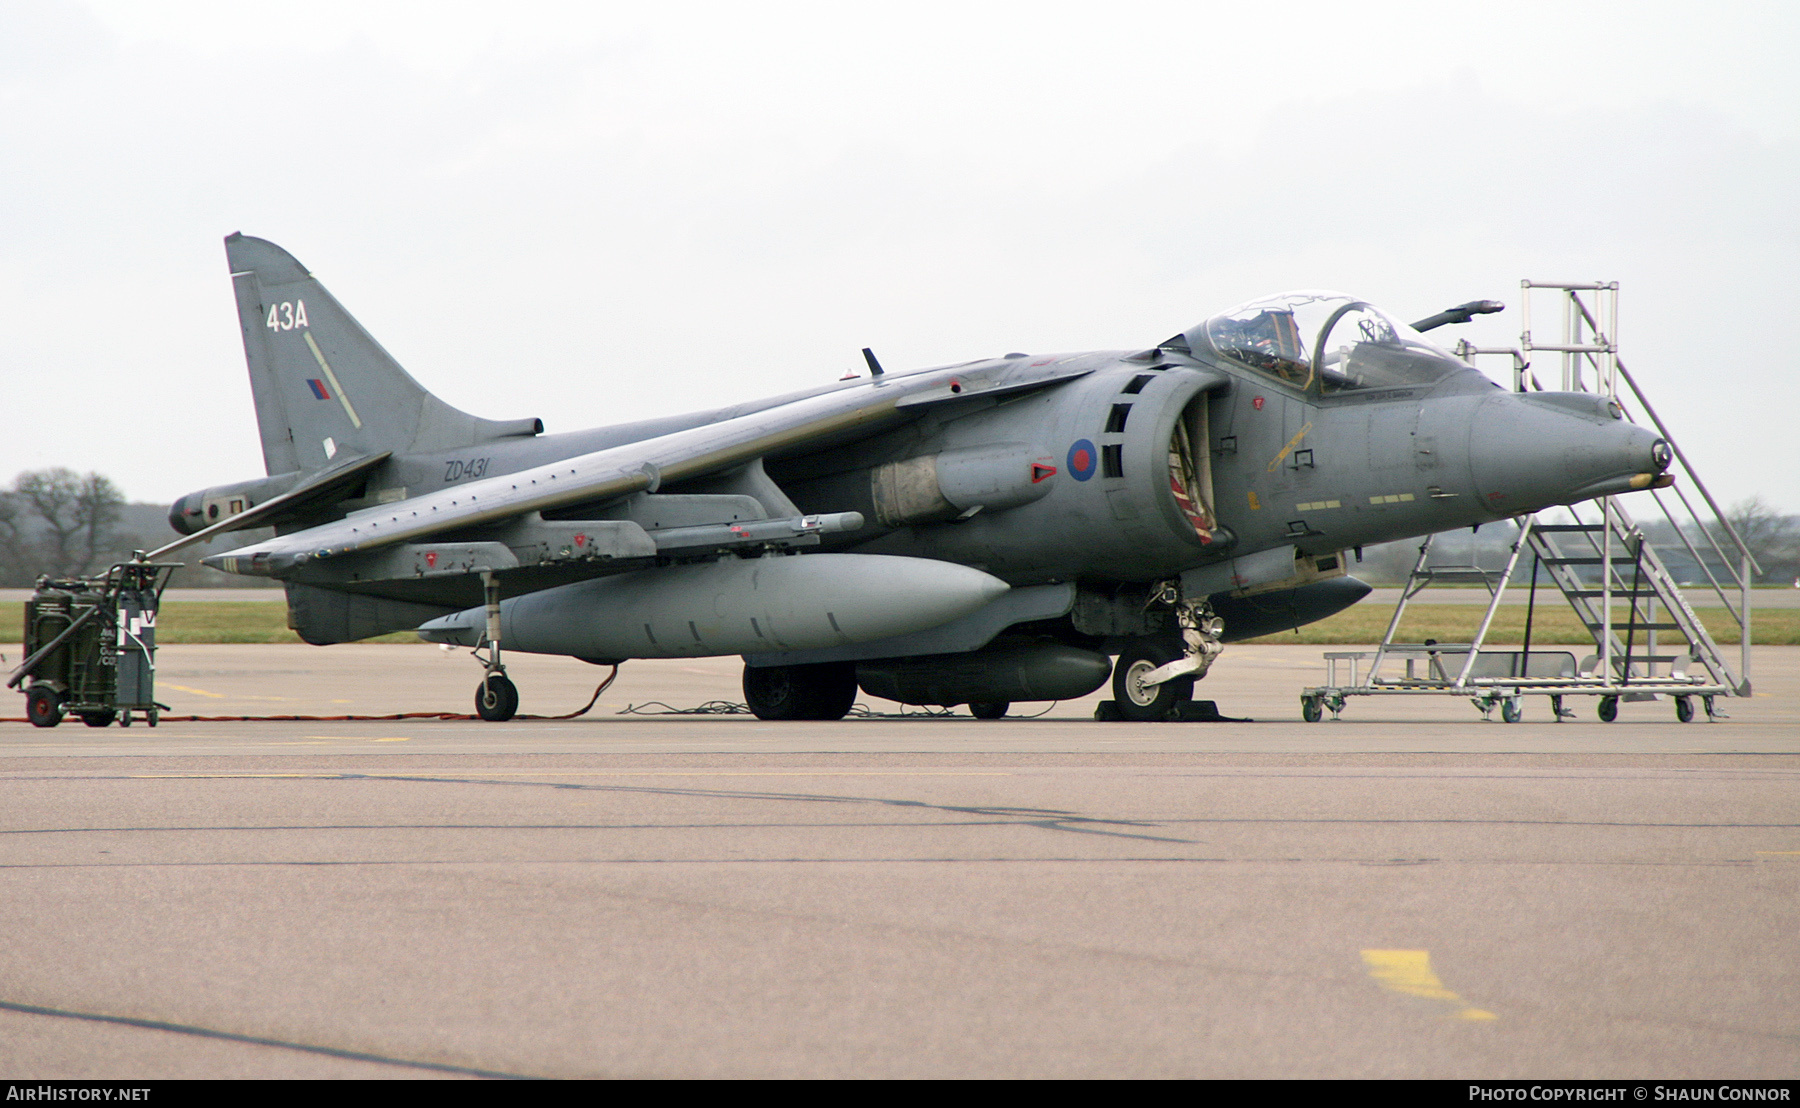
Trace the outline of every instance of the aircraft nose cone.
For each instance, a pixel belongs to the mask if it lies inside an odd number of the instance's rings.
[[[1653,432],[1624,421],[1615,405],[1603,397],[1582,393],[1531,393],[1498,395],[1482,408],[1470,433],[1471,474],[1485,505],[1499,512],[1518,513],[1670,484],[1665,474],[1674,457],[1669,443]]]

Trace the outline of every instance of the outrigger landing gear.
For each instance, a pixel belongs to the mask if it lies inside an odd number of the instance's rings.
[[[509,720],[516,714],[519,702],[517,689],[507,676],[501,659],[499,585],[491,571],[483,570],[481,574],[486,610],[485,644],[488,649],[487,657],[483,659],[485,675],[475,694],[476,713],[483,720],[497,722]]]

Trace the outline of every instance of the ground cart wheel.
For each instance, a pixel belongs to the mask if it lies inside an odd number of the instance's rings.
[[[63,707],[61,699],[57,692],[49,686],[41,685],[29,689],[26,698],[26,716],[35,727],[56,727],[63,719]]]
[[[1010,702],[998,701],[996,702],[971,702],[968,706],[971,713],[975,718],[989,720],[1002,718],[1010,708]]]
[[[81,713],[82,720],[88,727],[101,728],[106,727],[115,722],[116,714],[114,710],[101,711]]]
[[[478,688],[475,698],[476,712],[481,719],[493,722],[509,721],[516,713],[519,701],[516,687],[506,676],[499,674],[488,675]]]
[[[1609,723],[1616,720],[1619,700],[1617,696],[1605,696],[1600,699],[1597,712],[1600,720]]]
[[[1692,698],[1687,696],[1679,696],[1674,699],[1677,720],[1682,723],[1688,723],[1693,721],[1695,714]]]
[[[1308,695],[1301,697],[1302,716],[1307,723],[1315,723],[1321,720],[1323,712],[1321,697]]]
[[[1509,724],[1520,722],[1523,714],[1521,697],[1514,696],[1506,698],[1501,702],[1501,715],[1504,722]]]

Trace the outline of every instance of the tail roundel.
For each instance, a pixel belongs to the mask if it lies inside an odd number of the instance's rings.
[[[542,433],[541,420],[494,421],[473,416],[444,403],[419,385],[298,261],[272,242],[235,233],[225,239],[268,474],[315,471],[344,457],[388,451],[400,454],[448,452],[496,439]]]

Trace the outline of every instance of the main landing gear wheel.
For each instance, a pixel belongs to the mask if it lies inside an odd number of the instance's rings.
[[[1617,696],[1602,696],[1599,701],[1597,712],[1599,719],[1604,722],[1610,723],[1615,721],[1617,717],[1619,700]]]
[[[505,675],[493,674],[486,677],[476,691],[475,704],[477,715],[484,720],[494,722],[510,720],[516,714],[519,702],[516,686]]]
[[[810,720],[821,721],[841,719],[847,714],[855,699],[857,688],[854,663],[825,663],[810,665],[757,667],[746,665],[743,677],[743,691],[749,707],[758,719],[776,721]]]
[[[971,713],[977,719],[989,720],[1002,718],[1010,708],[1010,702],[971,702],[968,706]]]
[[[1675,700],[1675,710],[1678,721],[1682,723],[1689,723],[1693,721],[1695,714],[1692,698],[1687,696],[1677,696]]]
[[[26,714],[29,721],[36,727],[45,728],[55,727],[62,721],[64,712],[61,698],[53,688],[41,685],[29,689],[26,698]]]
[[[1179,646],[1156,640],[1139,640],[1127,646],[1118,657],[1113,674],[1114,699],[1121,719],[1135,721],[1154,721],[1168,718],[1179,702],[1192,700],[1194,682],[1192,677],[1178,678],[1153,686],[1145,686],[1142,679],[1152,671],[1182,656]]]

